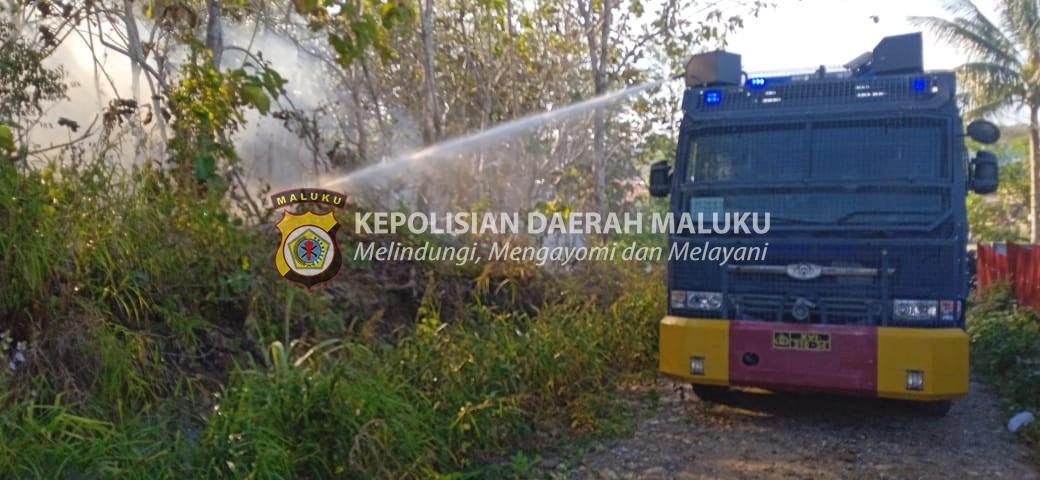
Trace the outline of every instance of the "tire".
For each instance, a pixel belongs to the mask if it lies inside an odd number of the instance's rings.
[[[699,399],[706,402],[718,402],[725,399],[729,392],[729,387],[723,386],[692,384],[692,389]]]
[[[943,400],[941,401],[923,401],[915,402],[914,406],[918,413],[924,416],[940,418],[938,417],[943,417],[950,411],[953,402],[949,400]]]

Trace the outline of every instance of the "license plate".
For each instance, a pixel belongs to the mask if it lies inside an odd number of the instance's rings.
[[[822,351],[829,351],[831,347],[830,335],[825,333],[811,332],[795,332],[773,331],[773,348],[787,350]]]

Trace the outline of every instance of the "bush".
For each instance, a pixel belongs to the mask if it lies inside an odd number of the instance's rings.
[[[606,312],[576,300],[546,306],[538,315],[494,313],[475,305],[471,317],[450,321],[440,320],[434,300],[427,298],[416,329],[398,344],[370,348],[354,340],[326,340],[304,352],[300,342],[288,348],[274,341],[259,366],[234,370],[226,387],[213,396],[211,410],[198,419],[171,397],[161,401],[153,413],[127,413],[124,421],[105,420],[108,409],[72,408],[56,397],[52,405],[29,400],[15,402],[0,412],[4,420],[0,430],[7,452],[0,457],[0,477],[108,476],[189,477],[426,478],[432,476],[522,476],[530,464],[521,452],[570,438],[570,432],[613,432],[626,418],[614,394],[619,382],[653,369],[657,307],[642,300],[660,298],[664,283],[642,282],[650,288],[622,293]]]
[[[429,464],[445,451],[443,440],[432,427],[425,405],[415,402],[409,393],[413,386],[403,382],[372,353],[360,345],[350,344],[336,356],[319,346],[291,363],[287,353],[277,341],[271,348],[273,365],[267,371],[247,370],[237,372],[228,389],[218,397],[198,453],[196,476],[234,478],[252,475],[275,478],[295,477],[318,478],[390,478],[429,472]]]
[[[344,311],[363,315],[334,297],[345,290],[373,292],[373,276],[347,275],[333,288],[304,296],[269,269],[252,266],[271,254],[278,237],[243,225],[220,199],[177,192],[161,172],[148,169],[125,172],[98,164],[72,167],[53,164],[41,170],[0,169],[0,236],[3,274],[21,280],[0,285],[0,359],[13,366],[0,371],[1,438],[0,477],[290,477],[411,478],[437,476],[522,476],[531,463],[524,453],[580,434],[616,432],[627,420],[614,392],[620,383],[655,370],[657,322],[664,313],[665,286],[661,264],[633,270],[630,264],[594,262],[550,274],[522,264],[458,268],[423,267],[416,276],[427,279],[407,324],[398,324],[389,339],[364,333],[377,314],[346,325]]]
[[[9,163],[0,162],[0,276],[16,280],[0,284],[0,330],[25,347],[17,377],[23,380],[40,374],[71,403],[91,397],[100,404],[138,408],[179,387],[186,371],[220,368],[223,352],[237,348],[226,332],[242,331],[248,318],[277,318],[288,287],[251,267],[251,260],[268,256],[273,239],[244,227],[219,198],[185,194],[171,187],[164,173],[147,167],[128,172],[101,161],[75,165],[55,163],[21,172]],[[272,326],[256,324],[253,328],[269,333]],[[13,352],[6,349],[0,355],[6,364]]]
[[[124,422],[106,421],[75,410],[58,396],[50,403],[37,402],[31,399],[9,403],[11,397],[4,395],[0,400],[5,405],[0,414],[0,478],[186,478],[191,445],[180,426],[173,424],[177,418],[166,412],[160,415],[140,415]]]
[[[1006,400],[1013,411],[1028,410],[1040,414],[1040,317],[1033,309],[1016,307],[1011,286],[1005,283],[995,285],[975,295],[970,301],[967,326],[972,346],[972,361],[974,369]],[[1035,442],[1040,440],[1040,429],[1030,428],[1022,431]]]
[[[415,281],[414,293],[387,295],[379,283],[401,276],[400,265],[368,266],[308,295],[282,279],[266,264],[279,239],[268,225],[248,227],[220,197],[179,191],[165,174],[149,167],[126,171],[101,161],[21,170],[0,161],[0,275],[20,280],[0,284],[0,361],[0,478],[195,477],[413,478],[435,476],[522,476],[531,463],[524,452],[581,434],[615,432],[627,421],[614,392],[620,383],[655,371],[657,323],[665,311],[664,265],[592,262],[553,272],[521,263],[463,267],[404,265]],[[417,295],[395,306],[393,335],[371,335],[396,297]],[[341,294],[361,292],[377,310],[360,309]]]

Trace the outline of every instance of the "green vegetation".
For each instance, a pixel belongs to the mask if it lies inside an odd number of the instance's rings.
[[[1002,396],[1007,400],[1009,411],[1014,412],[1025,410],[1040,414],[1040,317],[1034,310],[1017,305],[1010,284],[994,284],[982,292],[977,292],[971,300],[968,312],[968,330],[972,346],[972,362],[974,370]],[[1034,422],[1022,430],[1023,435],[1040,451],[1040,424]]]
[[[0,442],[0,478],[452,478],[524,476],[540,449],[580,436],[617,432],[629,425],[615,389],[655,370],[657,327],[666,299],[662,264],[589,263],[550,271],[520,262],[455,266],[445,263],[347,262],[338,278],[309,292],[279,277],[270,261],[279,241],[261,182],[252,181],[241,148],[247,121],[285,129],[261,134],[308,148],[314,175],[344,172],[398,154],[412,119],[426,144],[669,73],[691,46],[718,40],[740,25],[740,17],[687,0],[652,13],[638,3],[540,2],[536,4],[298,1],[290,3],[208,1],[191,3],[148,2],[18,3],[0,7],[0,244]],[[587,129],[544,131],[511,143],[530,164],[489,157],[466,168],[420,176],[396,191],[420,194],[375,196],[388,204],[536,208],[573,202],[573,208],[642,209],[631,180],[647,157],[632,161],[655,121],[673,116],[672,107],[644,101],[597,124],[594,147]],[[90,59],[91,74],[68,79],[61,65],[73,57]],[[351,212],[339,212],[344,250],[362,238],[349,238]],[[380,239],[408,243],[453,241],[405,235]],[[756,14],[764,2],[739,0],[741,8]],[[105,60],[109,55],[132,67],[121,73]],[[675,148],[657,134],[654,153]],[[650,55],[660,71],[636,68]],[[578,25],[561,31],[562,20],[579,18]],[[291,85],[287,72],[312,83]],[[646,38],[638,48],[619,38]],[[491,238],[458,239],[487,245]]]
[[[986,16],[972,0],[951,0],[944,7],[955,18],[949,19],[934,17],[911,17],[912,22],[929,29],[940,38],[961,49],[967,56],[966,63],[957,68],[958,82],[964,92],[961,96],[966,118],[972,119],[1026,106],[1029,116],[1028,142],[1029,152],[1025,165],[1029,188],[1027,205],[1030,222],[1028,240],[1033,243],[1040,242],[1040,118],[1040,81],[1036,74],[1040,67],[1040,45],[1035,40],[1040,30],[1040,8],[1034,0],[1001,0],[995,3],[996,15],[992,19]]]
[[[1030,185],[1028,171],[1028,141],[1027,126],[1003,126],[1001,139],[997,144],[983,148],[996,154],[1000,162],[1000,185],[995,193],[987,195],[969,193],[966,202],[971,238],[975,242],[1028,242],[1028,225]],[[969,149],[976,151],[983,146],[971,142]]]
[[[614,395],[619,383],[654,370],[657,319],[663,314],[664,285],[660,264],[647,271],[593,264],[551,274],[524,263],[458,267],[446,264],[348,264],[337,280],[310,293],[280,278],[269,262],[279,240],[267,213],[252,203],[235,174],[240,163],[232,141],[249,108],[265,114],[282,93],[282,78],[263,64],[218,72],[205,49],[194,43],[182,77],[169,91],[168,164],[123,168],[107,156],[117,150],[115,131],[145,108],[131,101],[115,101],[104,114],[104,131],[94,151],[72,147],[32,165],[26,158],[35,154],[20,132],[26,115],[9,114],[3,127],[12,143],[0,151],[0,274],[7,280],[0,287],[0,431],[0,478],[134,477],[139,478],[241,477],[408,478],[522,475],[531,464],[525,452],[580,434],[609,433],[623,427],[626,419]],[[25,56],[17,68],[40,73],[41,56]],[[395,240],[408,243],[445,240],[404,236]],[[345,248],[360,239],[340,237]],[[392,289],[401,276],[412,280]],[[57,74],[33,82],[54,82]],[[340,221],[349,226],[350,211]]]
[[[611,432],[625,424],[613,392],[620,382],[654,370],[657,319],[663,314],[664,283],[658,265],[652,273],[590,263],[585,269],[551,277],[524,265],[489,265],[487,271],[446,270],[427,264],[412,317],[391,318],[337,301],[335,290],[361,288],[371,266],[348,267],[330,288],[311,294],[279,278],[266,264],[278,240],[271,227],[247,228],[216,199],[171,189],[166,175],[148,168],[125,172],[98,163],[18,173],[8,162],[0,177],[4,278],[21,278],[0,287],[7,336],[3,343],[2,404],[0,477],[132,476],[137,477],[420,477],[457,472],[462,475],[509,467],[509,456],[579,433]],[[444,298],[449,288],[459,292],[460,302]]]

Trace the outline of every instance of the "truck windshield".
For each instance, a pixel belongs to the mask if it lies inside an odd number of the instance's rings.
[[[904,119],[840,121],[760,126],[714,127],[696,131],[689,146],[687,181],[698,187],[689,204],[692,213],[715,211],[770,212],[774,224],[822,223],[845,224],[877,223],[928,224],[946,211],[946,193],[941,189],[910,183],[925,181],[937,182],[949,177],[949,167],[944,161],[944,130],[940,119]]]

